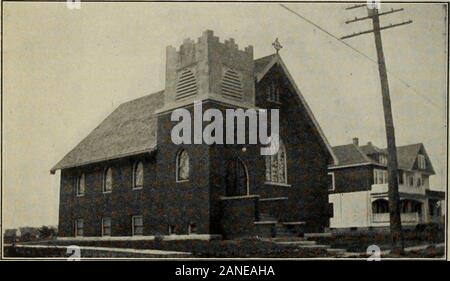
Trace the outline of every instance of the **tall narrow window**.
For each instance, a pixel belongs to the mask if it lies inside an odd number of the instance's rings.
[[[141,189],[143,186],[144,174],[144,170],[143,163],[139,161],[140,162],[135,163],[133,170],[133,189]]]
[[[399,184],[403,185],[404,183],[404,175],[403,171],[399,170],[398,173],[398,180]]]
[[[267,95],[267,99],[270,101],[275,102],[279,102],[280,100],[280,93],[279,95],[280,90],[277,82],[272,80],[267,89],[268,90]]]
[[[419,169],[426,169],[426,163],[425,156],[420,154],[418,156],[418,165]]]
[[[84,196],[85,192],[85,175],[83,172],[77,179],[76,191],[76,195],[79,196]]]
[[[287,175],[286,154],[286,150],[284,144],[280,142],[279,152],[274,155],[266,156],[266,182],[277,183],[282,183],[287,184]]]
[[[185,181],[189,179],[189,156],[187,152],[185,150],[181,150],[177,155],[176,162],[176,180],[179,181]]]
[[[140,214],[139,216],[133,216],[132,219],[132,235],[134,236],[139,235],[143,235],[143,218]]]
[[[333,190],[335,189],[335,181],[334,174],[333,172],[329,172],[327,177],[328,183],[327,181],[328,186],[328,190],[332,191]]]
[[[111,234],[111,218],[107,217],[106,217],[102,219],[102,236],[110,236]]]
[[[82,237],[84,234],[84,220],[82,219],[77,219],[74,224],[75,230],[75,237]]]
[[[112,182],[113,184],[112,175],[112,170],[111,168],[107,168],[104,172],[103,181],[103,191],[104,193],[108,193],[112,191]]]

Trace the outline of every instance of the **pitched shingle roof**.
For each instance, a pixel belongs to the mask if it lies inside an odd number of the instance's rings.
[[[350,144],[332,147],[339,161],[339,165],[344,165],[361,164],[371,162],[371,161],[354,143]]]
[[[347,165],[368,164],[366,163],[381,165],[368,156],[369,155],[375,153],[380,153],[387,154],[387,149],[381,149],[371,144],[362,146],[358,146],[352,143],[350,144],[332,147],[339,161],[339,165],[334,165],[337,166]],[[404,170],[413,170],[419,152],[422,152],[425,156],[427,160],[427,170],[434,175],[434,169],[422,143],[400,146],[397,147],[397,154],[398,168]]]
[[[122,104],[114,111],[97,127],[71,151],[58,163],[51,170],[52,172],[61,169],[84,165],[88,164],[151,151],[156,148],[156,135],[157,127],[154,112],[158,109],[163,106],[163,90]]]
[[[398,147],[397,149],[398,167],[404,169],[409,170],[413,169],[417,158],[417,155],[422,151],[428,163],[427,164],[427,170],[428,170],[434,174],[434,170],[423,145],[422,143],[417,143],[419,144],[414,144],[402,146]]]

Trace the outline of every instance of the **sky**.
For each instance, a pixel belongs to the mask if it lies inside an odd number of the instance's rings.
[[[253,45],[255,59],[273,53],[272,43],[277,37],[283,46],[280,54],[332,146],[350,143],[353,137],[358,137],[362,144],[371,141],[380,147],[386,146],[379,77],[377,65],[363,56],[276,4],[248,3],[82,3],[80,10],[69,10],[64,3],[3,3],[3,172],[3,224],[5,228],[24,226],[57,225],[60,173],[51,176],[49,170],[121,103],[164,89],[165,61],[166,45],[179,46],[185,38],[197,39],[208,28],[223,41],[232,37],[242,50],[246,45]],[[383,31],[382,35],[389,80],[396,134],[397,145],[423,142],[436,171],[436,175],[431,177],[431,189],[445,190],[446,150],[446,70],[446,28],[445,7],[441,4],[382,4],[381,9],[406,8],[403,12],[381,17],[382,26],[411,19],[411,24]],[[369,20],[347,25],[344,20],[367,15],[364,9],[345,10],[346,4],[285,4],[338,37],[371,28]],[[373,36],[368,34],[345,41],[370,57],[376,59]]]

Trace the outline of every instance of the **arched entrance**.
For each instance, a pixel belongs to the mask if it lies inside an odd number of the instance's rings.
[[[226,176],[226,196],[240,196],[249,194],[248,185],[248,176],[247,169],[244,163],[238,157],[236,159],[229,161],[227,165]]]
[[[376,214],[381,213],[388,213],[389,211],[389,204],[387,200],[385,199],[378,199],[372,202],[372,213]]]
[[[405,200],[401,200],[400,204],[401,208],[401,213],[416,213],[421,214],[422,210],[422,203],[418,201],[410,199],[403,199]]]

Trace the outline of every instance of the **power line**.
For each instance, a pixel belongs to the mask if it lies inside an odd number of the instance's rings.
[[[333,38],[359,54],[367,59],[373,63],[378,64],[377,60],[374,59],[368,55],[356,48],[341,39],[312,21],[295,11],[282,4],[278,4],[283,8],[294,14],[315,27],[329,36]],[[427,101],[432,105],[442,110],[442,107],[430,99],[426,96],[422,94],[410,84],[402,78],[396,74],[390,71],[386,71],[391,75],[398,80],[408,88],[413,91],[413,92]]]

